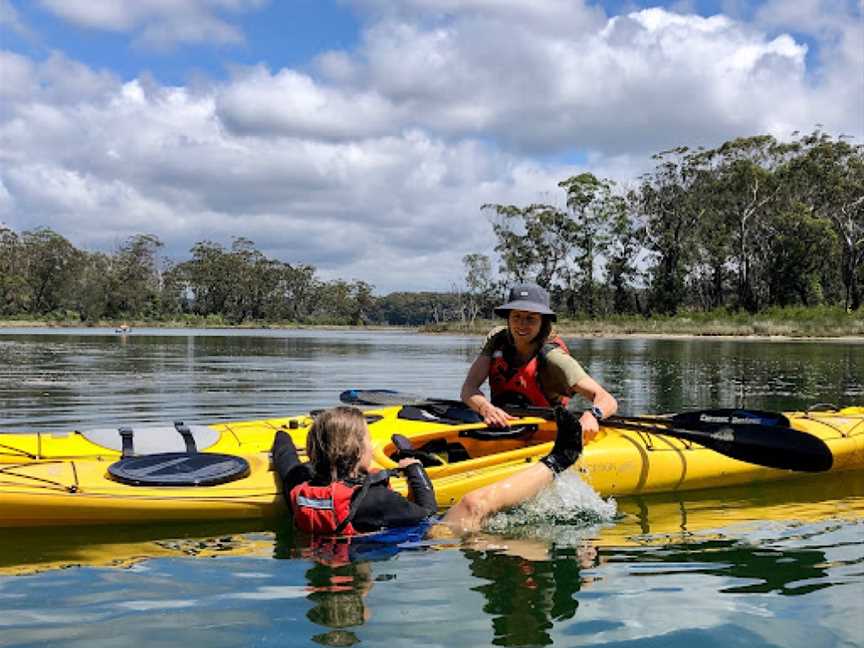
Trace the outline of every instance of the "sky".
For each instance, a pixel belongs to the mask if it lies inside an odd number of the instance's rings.
[[[81,249],[114,251],[132,234],[155,234],[167,259],[186,260],[194,243],[207,240],[227,246],[242,236],[271,258],[314,265],[322,279],[366,280],[379,295],[398,290],[447,290],[464,282],[463,255],[477,251],[495,257],[495,239],[485,204],[565,203],[559,181],[586,170],[626,186],[653,167],[650,155],[675,146],[714,146],[736,137],[770,133],[781,140],[816,128],[864,140],[864,0],[683,0],[663,4],[623,0],[195,0],[0,0],[0,222],[19,232],[49,226]]]

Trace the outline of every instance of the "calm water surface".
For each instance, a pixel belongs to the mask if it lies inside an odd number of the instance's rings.
[[[359,555],[347,566],[315,562],[288,527],[271,522],[253,526],[129,527],[112,529],[0,530],[0,645],[115,646],[292,646],[321,645],[412,646],[632,646],[862,646],[864,634],[864,477],[861,473],[753,487],[603,502],[572,475],[530,505],[494,519],[488,532],[464,542],[427,542],[392,555]],[[206,422],[286,415],[335,404],[339,391],[357,386],[453,397],[480,344],[480,338],[373,332],[272,331],[240,332],[137,330],[125,337],[90,329],[41,331],[0,329],[0,432],[82,429],[178,419]],[[740,405],[773,409],[800,409],[818,402],[864,405],[864,345],[852,342],[769,342],[716,340],[574,339],[567,342],[592,375],[618,396],[625,414]]]

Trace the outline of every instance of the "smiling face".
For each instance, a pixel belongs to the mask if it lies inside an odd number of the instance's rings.
[[[508,317],[508,324],[510,332],[517,346],[526,346],[533,342],[540,332],[543,321],[542,316],[538,313],[529,311],[515,310],[510,310]]]

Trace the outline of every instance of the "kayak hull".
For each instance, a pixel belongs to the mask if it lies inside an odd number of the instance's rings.
[[[125,485],[111,479],[106,468],[120,457],[119,449],[96,444],[85,433],[51,434],[9,434],[0,436],[0,526],[82,525],[263,519],[285,514],[285,505],[268,454],[276,430],[289,432],[302,453],[311,418],[304,416],[212,425],[215,440],[205,451],[240,455],[250,463],[249,476],[225,484],[203,487],[150,487]],[[668,436],[604,427],[596,440],[588,445],[574,470],[601,495],[616,497],[743,485],[802,477],[805,473],[767,468],[732,459],[699,445]],[[444,465],[428,467],[440,508],[447,508],[469,492],[512,475],[548,453],[555,435],[555,423],[533,417],[513,421],[525,429],[518,439],[474,439],[475,433],[485,429],[482,424],[463,425],[400,419],[398,406],[368,411],[376,464],[383,469],[395,466],[391,436],[397,432],[410,439],[414,448],[435,452]],[[832,473],[864,469],[864,408],[847,408],[837,412],[786,413],[792,427],[824,440],[833,455]],[[405,493],[407,485],[399,478],[390,481],[395,490]]]

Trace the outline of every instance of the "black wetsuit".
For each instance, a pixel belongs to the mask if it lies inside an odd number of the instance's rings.
[[[386,528],[412,526],[417,525],[436,513],[437,507],[432,484],[421,464],[411,464],[404,471],[413,501],[407,499],[389,488],[383,480],[372,484],[359,504],[351,523],[357,531],[363,533],[376,531]],[[290,492],[296,486],[307,481],[314,485],[326,485],[326,482],[316,482],[309,465],[301,462],[291,437],[282,431],[276,433],[272,452],[275,471],[283,484],[283,494],[290,507]],[[346,480],[346,484],[361,486],[365,479],[361,477],[354,481]],[[352,501],[361,493],[363,489],[356,489]]]

